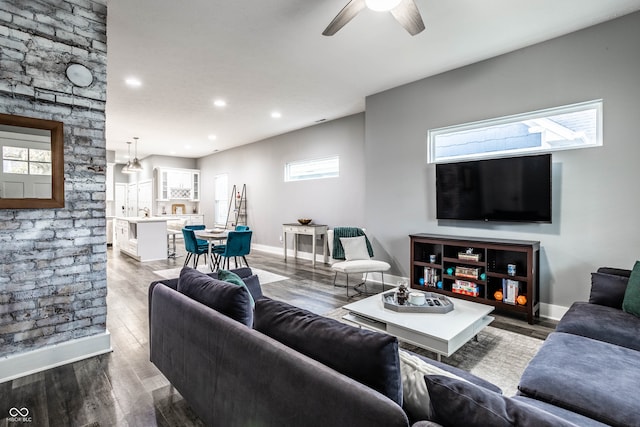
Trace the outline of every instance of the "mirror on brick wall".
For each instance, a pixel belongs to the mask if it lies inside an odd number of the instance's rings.
[[[2,160],[0,172],[0,208],[9,209],[52,208],[64,207],[64,166],[63,151],[64,139],[62,122],[12,115],[0,114],[0,153]]]

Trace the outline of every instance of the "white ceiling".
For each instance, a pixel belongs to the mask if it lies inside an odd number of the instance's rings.
[[[125,161],[126,141],[139,137],[138,152],[140,159],[152,154],[195,158],[312,125],[322,119],[330,120],[363,111],[366,96],[429,76],[466,65],[599,23],[640,9],[640,0],[416,0],[427,29],[413,38],[389,14],[364,10],[332,38],[320,34],[348,0],[271,0],[267,1],[195,0],[108,0],[107,150],[116,150],[116,160]],[[129,76],[139,79],[143,84],[134,90],[124,83]],[[220,98],[229,104],[224,108],[214,107],[213,101]],[[277,110],[283,115],[275,120],[269,115]],[[217,135],[216,141],[209,140],[207,135]]]

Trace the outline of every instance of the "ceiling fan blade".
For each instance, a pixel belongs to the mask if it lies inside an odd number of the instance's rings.
[[[402,0],[400,4],[390,11],[393,16],[402,26],[408,32],[413,36],[419,33],[425,29],[424,24],[417,6],[413,0]]]
[[[365,0],[350,0],[348,4],[344,7],[332,21],[323,32],[322,34],[326,36],[332,36],[357,15],[360,11],[366,7]]]

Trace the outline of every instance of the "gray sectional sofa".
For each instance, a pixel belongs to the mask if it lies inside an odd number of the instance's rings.
[[[623,311],[622,304],[631,271],[611,268],[601,268],[592,275],[592,286],[589,302],[575,302],[560,321],[555,332],[551,334],[523,373],[518,387],[523,400],[546,407],[551,405],[566,409],[607,425],[620,426],[640,426],[640,402],[638,398],[640,391],[640,318]]]
[[[634,394],[640,389],[640,319],[620,309],[630,271],[604,268],[593,274],[590,302],[573,305],[530,363],[521,378],[518,396],[505,397],[497,387],[464,371],[422,358],[425,363],[442,370],[444,375],[424,375],[432,418],[428,420],[416,419],[404,406],[399,368],[397,339],[388,335],[359,329],[262,296],[258,280],[248,269],[235,270],[247,287],[215,281],[216,289],[225,296],[209,302],[202,292],[202,284],[215,278],[185,269],[180,278],[151,283],[149,290],[151,360],[183,396],[206,425],[215,426],[440,426],[623,426],[640,425],[640,410]],[[249,313],[240,308],[250,306],[250,293],[256,308]]]
[[[640,318],[622,311],[623,301],[631,271],[611,268],[601,268],[593,275],[589,302],[575,302],[560,321],[555,332],[550,334],[521,376],[517,396],[509,398],[448,378],[433,376],[425,377],[437,420],[445,425],[474,426],[490,425],[547,426],[571,425],[583,427],[594,426],[640,426],[640,404],[637,397],[640,387]]]
[[[153,282],[149,288],[150,342],[150,359],[181,394],[204,423],[209,426],[269,426],[280,427],[293,426],[318,427],[341,426],[383,427],[404,426],[426,427],[438,425],[428,421],[412,420],[403,409],[399,369],[397,339],[388,335],[359,329],[262,296],[261,290],[249,268],[234,270],[245,282],[255,301],[254,328],[248,326],[246,316],[236,311],[238,301],[246,305],[244,288],[230,288],[219,281],[214,283],[228,294],[219,300],[216,310],[197,300],[205,301],[199,293],[202,277],[195,277],[196,289],[182,289],[185,273],[178,279]],[[464,378],[477,386],[500,392],[499,388],[464,371],[433,361],[433,365]],[[235,303],[220,303],[232,293],[236,293]],[[324,360],[320,357],[310,357],[315,353],[323,353]]]

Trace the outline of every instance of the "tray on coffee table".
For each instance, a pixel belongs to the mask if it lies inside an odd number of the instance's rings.
[[[421,305],[413,304],[407,300],[404,304],[399,304],[396,297],[396,291],[390,291],[382,294],[382,299],[384,304],[384,308],[398,312],[429,313],[446,313],[452,311],[454,308],[454,304],[450,299],[443,295],[435,293],[412,290],[410,293],[419,292],[425,295],[425,303]]]

